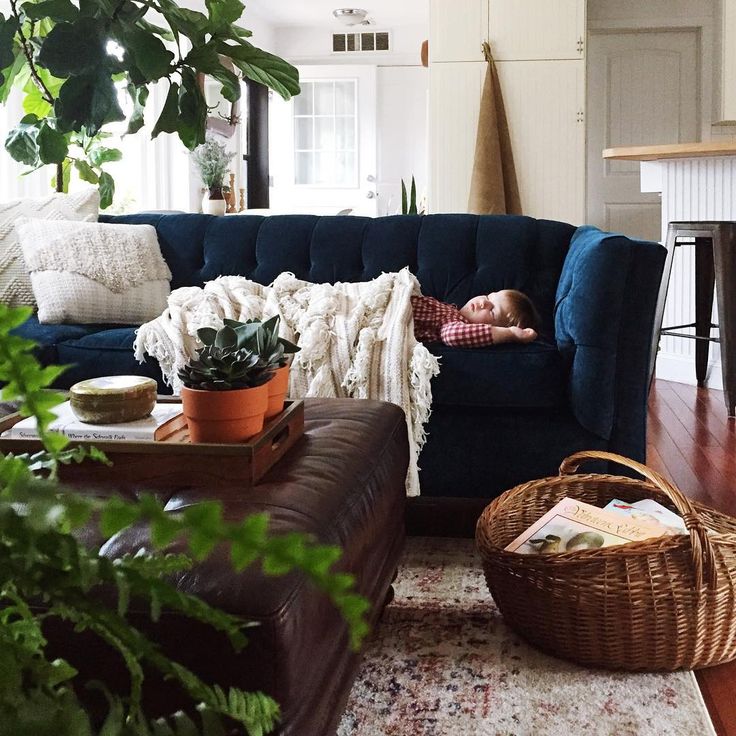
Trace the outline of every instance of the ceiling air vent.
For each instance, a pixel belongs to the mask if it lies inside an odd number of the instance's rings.
[[[385,52],[390,50],[390,36],[389,32],[358,32],[354,33],[337,33],[333,34],[332,50],[337,53],[350,52]]]

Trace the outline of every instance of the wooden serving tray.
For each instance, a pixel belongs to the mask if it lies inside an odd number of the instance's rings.
[[[119,488],[129,486],[165,491],[229,486],[240,489],[252,487],[278,462],[304,433],[304,405],[302,400],[287,401],[284,411],[266,423],[262,432],[246,443],[236,444],[191,443],[186,426],[161,441],[72,441],[73,446],[96,447],[104,452],[112,462],[112,467],[88,459],[79,464],[63,465],[59,468],[59,478],[63,483],[100,488]],[[39,451],[40,443],[36,440],[7,439],[0,437],[0,453],[33,453]],[[7,430],[22,417],[16,413],[0,419],[0,432]],[[161,396],[158,401],[166,403],[180,403],[179,397]]]

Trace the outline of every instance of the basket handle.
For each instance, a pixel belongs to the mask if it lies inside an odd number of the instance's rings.
[[[581,451],[566,458],[560,465],[559,474],[564,475],[574,474],[582,463],[593,460],[605,460],[633,469],[652,483],[670,499],[682,517],[690,536],[695,577],[696,591],[701,589],[705,573],[708,586],[715,587],[717,580],[717,568],[715,554],[709,534],[698,513],[688,498],[675,486],[661,475],[645,465],[617,454],[600,451]]]

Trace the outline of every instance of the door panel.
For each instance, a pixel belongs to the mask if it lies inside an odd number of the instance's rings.
[[[588,221],[602,228],[641,238],[660,240],[660,202],[657,193],[641,193],[639,163],[631,161],[604,161],[601,156],[603,148],[682,142],[698,140],[699,102],[697,88],[698,58],[698,37],[695,31],[678,30],[596,33],[590,35],[588,55],[588,180],[587,203]]]
[[[270,128],[271,209],[281,212],[312,212],[318,214],[333,214],[348,209],[354,214],[376,216],[376,67],[363,65],[313,66],[299,67],[302,93],[287,103],[274,96],[269,108]]]
[[[490,0],[489,21],[489,38],[494,58],[499,60],[581,59],[584,53],[583,43],[585,36],[585,0]]]

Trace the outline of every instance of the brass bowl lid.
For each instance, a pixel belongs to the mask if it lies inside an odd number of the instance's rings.
[[[130,399],[142,395],[156,394],[157,388],[157,382],[150,378],[138,376],[109,376],[89,379],[74,384],[70,389],[71,396],[77,398],[86,397],[112,401]]]

